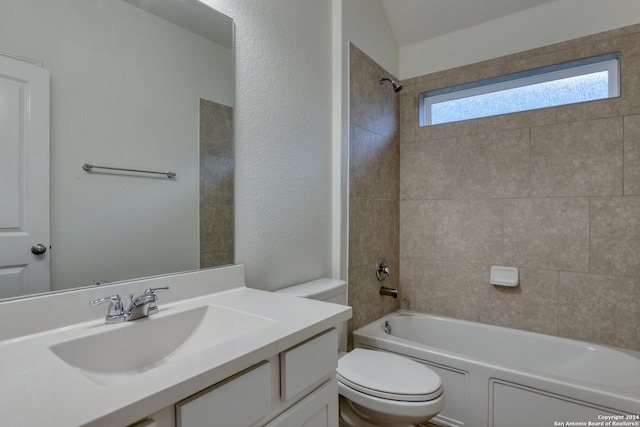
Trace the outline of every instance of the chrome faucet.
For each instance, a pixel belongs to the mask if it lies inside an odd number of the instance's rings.
[[[395,299],[399,298],[398,297],[398,289],[396,288],[390,288],[383,286],[381,286],[379,291],[380,295],[386,296],[390,296]]]
[[[391,275],[389,267],[385,258],[379,258],[376,264],[376,276],[378,280],[379,281],[383,281],[388,278],[389,280]]]
[[[379,281],[383,281],[386,279],[390,280],[391,274],[390,269],[385,258],[379,258],[376,264],[376,276]],[[390,288],[385,286],[381,286],[379,291],[380,295],[389,296],[393,297],[394,299],[398,298],[398,288]]]
[[[162,290],[168,290],[168,287],[146,289],[142,295],[134,298],[134,294],[129,294],[131,303],[125,312],[120,296],[116,294],[112,296],[90,301],[90,305],[98,305],[106,302],[110,302],[108,313],[105,319],[105,323],[109,324],[130,321],[150,316],[158,312],[156,292]]]
[[[120,323],[126,321],[126,317],[125,317],[122,303],[120,295],[115,294],[114,295],[90,301],[90,304],[94,306],[109,302],[108,312],[105,318],[105,323],[108,324]]]

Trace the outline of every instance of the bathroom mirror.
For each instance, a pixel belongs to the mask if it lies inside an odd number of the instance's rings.
[[[50,263],[48,291],[57,291],[233,263],[233,125],[234,61],[232,20],[197,0],[0,0],[0,56],[49,70],[50,172],[37,181],[50,180],[50,240],[39,241],[47,251],[34,262]],[[0,299],[28,295],[34,288],[19,265],[0,265]],[[165,175],[96,168],[100,166],[176,174],[172,179]],[[97,166],[87,172],[83,169],[85,162]],[[28,252],[30,245],[15,250]]]

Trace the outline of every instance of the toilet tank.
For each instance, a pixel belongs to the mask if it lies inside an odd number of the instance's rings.
[[[347,305],[347,286],[344,280],[323,278],[288,287],[275,291],[278,293],[288,294],[294,296],[316,300],[343,305]],[[339,349],[346,352],[347,346],[347,321],[337,326],[339,337]]]

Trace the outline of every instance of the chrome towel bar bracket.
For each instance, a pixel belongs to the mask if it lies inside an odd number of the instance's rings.
[[[121,171],[143,173],[164,175],[168,178],[172,178],[176,177],[176,173],[172,172],[162,172],[143,170],[132,169],[111,167],[94,165],[89,163],[84,163],[82,167],[83,170],[88,172],[94,169],[103,169]]]

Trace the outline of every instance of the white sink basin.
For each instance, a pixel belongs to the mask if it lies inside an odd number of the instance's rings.
[[[173,313],[169,309],[151,317],[115,325],[102,325],[99,332],[55,344],[49,347],[51,351],[66,363],[98,384],[110,384],[157,367],[174,359],[198,352],[267,326],[275,321],[270,319],[214,305],[208,305]]]

